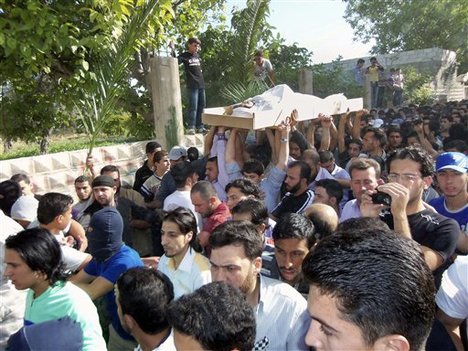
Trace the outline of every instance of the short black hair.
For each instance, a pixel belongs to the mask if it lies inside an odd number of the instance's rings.
[[[185,185],[187,178],[191,177],[196,171],[190,161],[183,161],[178,163],[177,163],[173,166],[170,168],[170,172],[174,180],[176,188],[181,188]]]
[[[28,266],[33,271],[37,271],[45,274],[51,286],[58,281],[63,281],[67,279],[68,275],[65,270],[65,265],[62,259],[62,253],[60,245],[53,235],[45,229],[39,228],[33,228],[24,230],[15,235],[9,236],[5,242],[5,248],[16,251],[21,258]]]
[[[211,196],[215,196],[218,197],[217,193],[213,185],[209,181],[205,180],[201,180],[194,184],[191,190],[191,194],[198,193],[199,193],[201,198],[205,200],[208,200]]]
[[[157,142],[153,141],[146,143],[145,151],[147,154],[152,153],[157,149],[163,147]]]
[[[311,168],[310,167],[306,162],[302,161],[293,161],[288,164],[288,169],[294,168],[295,167],[299,167],[300,169],[300,177],[306,179],[308,183],[309,181],[311,172]]]
[[[92,178],[88,176],[84,175],[82,175],[78,176],[74,181],[74,184],[88,182],[91,184],[92,180]]]
[[[47,225],[53,221],[57,216],[61,215],[67,211],[71,207],[73,203],[73,199],[71,196],[59,193],[54,192],[50,192],[43,195],[39,200],[37,212],[37,219],[39,223]]]
[[[371,217],[360,217],[356,218],[350,218],[338,224],[337,231],[345,232],[343,231],[366,229],[368,230],[373,229],[379,229],[383,228],[385,229],[389,229],[388,225],[379,218]]]
[[[252,223],[245,221],[229,221],[221,224],[215,228],[209,238],[209,244],[213,250],[219,248],[230,245],[238,246],[242,246],[246,257],[251,260],[261,256],[263,249],[263,237],[258,232],[256,227]]]
[[[11,176],[10,180],[15,181],[17,183],[21,182],[19,181],[23,181],[27,184],[30,184],[30,180],[29,176],[23,173],[18,173]]]
[[[174,330],[186,335],[191,336],[206,350],[228,351],[232,350],[249,351],[254,348],[256,332],[256,323],[253,310],[239,289],[233,287],[224,282],[212,282],[201,287],[192,293],[184,295],[170,304],[167,314],[169,322]]]
[[[251,219],[250,222],[255,225],[266,224],[264,225],[268,226],[268,219],[269,221],[268,211],[264,203],[257,199],[253,198],[248,198],[240,201],[238,203],[231,211],[232,214],[240,214],[247,213],[251,215]]]
[[[201,45],[201,41],[196,37],[192,37],[188,39],[188,44],[191,44],[196,43],[200,45]]]
[[[366,344],[371,346],[380,338],[388,335],[397,334],[404,336],[409,342],[411,350],[423,350],[433,322],[435,309],[435,289],[433,276],[422,255],[418,244],[410,238],[405,238],[390,230],[372,228],[374,229],[341,231],[321,240],[303,261],[302,270],[307,281],[322,294],[335,298],[341,317],[359,328]]]
[[[387,168],[390,173],[391,163],[395,160],[403,160],[407,159],[419,163],[422,177],[426,177],[434,175],[434,162],[431,156],[427,152],[420,148],[412,146],[407,147],[398,149],[393,151],[388,155],[387,162]]]
[[[234,180],[226,185],[225,190],[226,193],[232,188],[240,189],[238,190],[243,194],[247,196],[252,196],[255,198],[259,199],[263,198],[263,194],[259,187],[253,182],[249,179],[241,178],[239,178]]]
[[[117,172],[119,175],[120,177],[120,171],[118,167],[114,165],[107,165],[103,167],[100,172],[101,175],[105,175],[103,174],[106,173]]]
[[[387,139],[385,133],[379,128],[372,127],[368,127],[363,130],[363,135],[364,135],[369,132],[372,132],[373,134],[373,138],[377,140],[382,148],[386,145],[387,141]]]
[[[189,147],[187,150],[187,156],[188,160],[192,162],[199,159],[199,151],[197,147]]]
[[[173,222],[178,226],[181,233],[185,235],[192,231],[192,238],[189,244],[195,251],[200,252],[202,251],[202,247],[199,243],[197,235],[198,231],[197,223],[196,218],[192,211],[186,208],[182,207],[178,207],[174,209],[165,213],[163,220],[163,222]]]
[[[170,327],[166,315],[169,304],[174,298],[173,285],[167,276],[157,270],[145,267],[133,267],[122,274],[117,281],[118,296],[118,300],[123,314],[131,315],[143,332],[154,335]]]
[[[343,197],[343,188],[337,180],[333,179],[322,179],[317,181],[316,180],[315,186],[317,187],[321,187],[325,189],[328,196],[330,197],[334,197],[336,198],[337,206]]]
[[[320,163],[326,163],[334,160],[335,159],[333,153],[329,150],[321,150],[320,152],[319,150]]]
[[[242,168],[242,173],[254,173],[260,176],[264,173],[265,169],[261,161],[255,159],[251,159],[244,162],[244,164]]]
[[[315,243],[315,229],[313,224],[308,218],[301,214],[295,213],[290,213],[282,216],[277,222],[272,232],[272,236],[274,240],[291,239],[295,239],[306,240],[308,248],[312,248]]]
[[[164,157],[168,156],[168,152],[165,150],[162,150],[155,152],[153,158],[153,162],[155,163],[159,163]]]
[[[8,216],[10,216],[12,206],[15,202],[21,195],[22,191],[18,183],[12,180],[6,180],[0,183],[0,209]]]

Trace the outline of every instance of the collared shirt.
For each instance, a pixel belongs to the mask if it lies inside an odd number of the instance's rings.
[[[158,265],[158,270],[167,275],[171,281],[174,287],[174,296],[177,298],[185,294],[190,293],[202,286],[211,282],[211,278],[210,265],[208,259],[191,248],[189,248],[186,253],[182,261],[177,269],[175,267],[175,262],[173,258],[170,258],[165,255],[162,256]]]
[[[167,338],[159,345],[151,351],[176,351],[173,335],[173,331],[171,328],[171,331]],[[142,351],[142,349],[140,345],[139,345],[133,350],[136,351]]]
[[[362,215],[359,206],[356,199],[355,199],[348,201],[343,208],[340,218],[340,222],[342,222],[348,219],[353,218],[358,218],[362,217]]]
[[[307,303],[303,296],[288,284],[260,275],[256,283],[260,284],[260,292],[259,303],[255,308],[256,322],[257,326],[256,337],[257,342],[267,337],[268,339],[268,345],[266,349],[271,350],[306,350],[310,349],[305,345],[305,336],[310,324],[310,317],[307,310]]]

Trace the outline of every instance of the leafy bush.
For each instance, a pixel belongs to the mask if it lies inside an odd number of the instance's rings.
[[[428,73],[418,73],[414,67],[405,67],[403,71],[404,77],[404,100],[407,104],[411,103],[419,105],[428,105],[433,103],[435,98],[434,93],[430,86],[430,83],[432,79]]]

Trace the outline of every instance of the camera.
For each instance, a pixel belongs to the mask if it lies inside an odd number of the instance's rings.
[[[378,192],[374,194],[372,194],[372,202],[375,204],[382,204],[388,206],[392,205],[391,204],[391,196],[388,194],[382,192]]]

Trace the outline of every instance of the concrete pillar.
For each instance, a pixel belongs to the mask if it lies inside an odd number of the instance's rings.
[[[364,89],[363,104],[364,108],[365,108],[370,110],[372,105],[372,94],[370,84],[370,79],[368,74],[365,74],[364,77],[365,78],[364,85]]]
[[[311,69],[309,69],[303,68],[305,69],[300,69],[298,73],[299,92],[305,94],[309,94],[313,95],[313,73]]]
[[[150,75],[152,90],[152,96],[154,121],[156,140],[168,150],[173,146],[181,144],[184,134],[182,111],[182,107],[178,63],[177,58],[156,56],[150,59],[150,66],[151,68]]]

